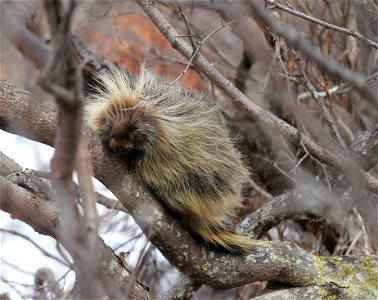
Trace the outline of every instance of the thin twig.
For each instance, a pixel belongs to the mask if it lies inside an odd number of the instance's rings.
[[[369,237],[367,231],[365,227],[365,223],[361,216],[361,215],[358,210],[357,207],[353,206],[352,210],[356,217],[357,221],[357,222],[361,228],[362,237],[364,248],[364,253],[367,254],[371,254],[371,250],[372,248]]]
[[[237,68],[237,64],[224,53],[221,48],[216,46],[213,41],[214,40],[208,40],[207,42],[207,46],[210,49],[223,60],[225,64],[226,64],[230,67],[235,69]],[[205,36],[205,34],[195,23],[191,22],[189,22],[189,24],[194,30],[194,32],[193,33],[197,35],[195,36]],[[256,81],[257,80],[251,77],[253,76],[250,76],[251,79]]]
[[[193,49],[193,53],[194,52],[196,48],[192,35],[190,28],[185,15],[182,10],[180,5],[178,1],[176,1],[178,9],[179,10],[178,15],[181,16],[184,22],[185,26],[187,30],[187,36],[189,39]]]
[[[345,255],[349,255],[351,251],[356,244],[360,237],[362,233],[362,231],[359,231],[355,236],[352,241],[345,254]]]
[[[0,232],[12,234],[20,237],[28,241],[29,242],[38,249],[46,256],[53,259],[62,264],[68,267],[72,267],[64,261],[54,255],[53,255],[48,252],[43,248],[26,235],[19,232],[13,230],[0,228]]]
[[[303,161],[305,159],[308,157],[308,153],[306,153],[297,163],[289,172],[290,173],[296,174],[295,173],[295,171]]]
[[[248,14],[248,15],[242,17],[238,19],[236,19],[221,25],[221,26],[215,29],[206,36],[201,42],[197,42],[197,46],[198,45],[195,49],[195,50],[191,56],[184,70],[176,79],[169,83],[167,83],[167,88],[164,90],[153,95],[150,95],[146,97],[139,97],[143,100],[147,100],[152,99],[158,97],[164,93],[168,88],[177,82],[185,75],[192,63],[201,48],[207,41],[209,39],[215,34],[222,29],[234,23],[242,20],[249,17],[252,14]],[[177,34],[176,37],[180,37]]]
[[[318,92],[318,95],[321,97],[325,97],[328,95],[326,94],[332,95],[344,93],[348,92],[351,90],[351,86],[347,84],[340,84],[342,85],[337,85],[332,87],[327,90],[329,91],[324,91]],[[303,100],[304,99],[312,97],[312,94],[309,92],[305,92],[300,94],[299,94],[297,98],[299,102]],[[303,84],[303,82],[300,83]]]
[[[295,49],[292,49],[292,51],[297,68],[303,80],[304,85],[309,91],[314,99],[318,104],[321,112],[327,123],[331,134],[336,140],[344,151],[346,149],[346,145],[341,136],[338,130],[334,120],[331,114],[325,104],[308,77],[301,63],[301,57]]]
[[[286,82],[287,90],[291,101],[296,105],[297,105],[296,99],[294,97],[291,88],[290,90],[289,73],[282,59],[281,54],[280,38],[278,35],[274,34],[273,36],[274,40],[275,50],[275,54],[276,60],[278,60],[281,66],[284,73],[284,77]]]
[[[351,90],[352,86],[348,83],[342,83],[342,84],[334,86],[328,89],[327,91],[319,92],[318,93],[320,97],[326,97],[329,93],[329,95],[333,95],[348,92]],[[374,72],[374,73],[367,77],[367,83],[371,84],[373,82],[378,79],[378,72]],[[300,101],[304,99],[312,96],[310,92],[305,92],[298,95],[298,101]],[[303,82],[300,78],[294,77],[289,77],[290,80],[298,83],[303,84]]]
[[[297,184],[296,180],[289,174],[284,170],[281,168],[277,162],[265,157],[264,156],[259,154],[255,154],[256,157],[259,158],[272,165],[272,167],[276,169],[277,171],[290,180],[293,184]]]
[[[257,192],[264,197],[269,200],[273,199],[273,196],[258,185],[254,180],[250,178],[248,182],[251,187]]]

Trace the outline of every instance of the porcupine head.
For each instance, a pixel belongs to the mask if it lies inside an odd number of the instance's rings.
[[[236,235],[229,224],[237,209],[242,206],[240,196],[242,188],[249,178],[249,173],[229,136],[224,120],[215,104],[204,97],[184,91],[179,84],[168,85],[160,82],[154,74],[142,67],[138,75],[132,77],[122,70],[112,69],[98,75],[98,85],[94,90],[91,101],[86,110],[86,116],[89,127],[101,140],[105,151],[118,167],[125,169],[135,178],[143,184],[174,213],[191,233],[205,242],[233,252],[246,252],[253,247],[254,241],[246,237]]]

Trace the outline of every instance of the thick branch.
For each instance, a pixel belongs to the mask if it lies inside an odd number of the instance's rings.
[[[52,203],[48,202],[43,199],[37,197],[26,190],[10,182],[3,177],[0,177],[1,196],[0,209],[10,214],[12,218],[18,219],[33,227],[38,232],[42,234],[49,235],[55,238],[57,237],[57,229],[59,222],[56,206]]]

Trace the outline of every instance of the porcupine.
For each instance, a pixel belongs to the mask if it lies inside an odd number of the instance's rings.
[[[119,167],[123,168],[137,180],[143,184],[159,199],[182,220],[182,224],[192,233],[206,242],[233,252],[246,252],[253,247],[254,241],[250,238],[238,235],[233,232],[230,220],[235,216],[236,210],[242,207],[241,192],[249,177],[249,173],[229,134],[225,121],[216,104],[203,96],[187,92],[177,83],[170,85],[164,84],[151,72],[141,66],[139,75],[131,76],[122,70],[115,68],[102,73],[97,76],[98,85],[92,95],[92,101],[87,107],[87,121],[90,127],[101,140],[105,151]]]

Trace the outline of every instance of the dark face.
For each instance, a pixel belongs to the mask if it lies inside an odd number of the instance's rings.
[[[156,125],[153,118],[148,118],[143,114],[136,115],[134,112],[122,115],[122,118],[104,117],[103,128],[101,138],[103,145],[105,151],[116,163],[131,169],[137,162],[141,160],[148,149],[150,149],[154,142],[156,135]]]

